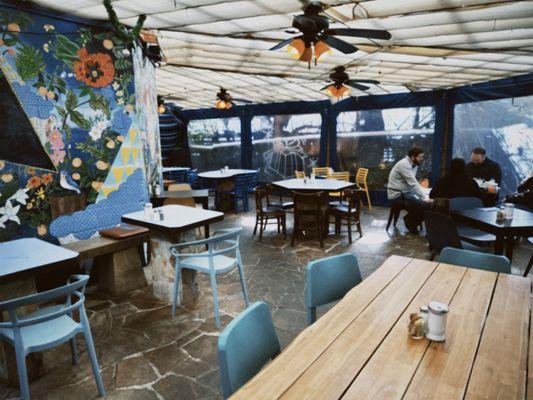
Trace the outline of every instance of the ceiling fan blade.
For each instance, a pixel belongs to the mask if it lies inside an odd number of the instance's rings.
[[[233,98],[232,99],[233,102],[237,102],[245,104],[251,104],[254,102],[252,101],[247,99]]]
[[[354,46],[342,40],[332,36],[323,35],[319,35],[319,39],[323,41],[331,47],[332,47],[340,51],[345,54],[355,53],[358,49]]]
[[[363,85],[353,82],[345,82],[345,84],[353,88],[363,91],[367,90],[370,88],[367,86]]]
[[[285,40],[281,42],[269,49],[270,50],[276,50],[281,48],[291,43],[293,40],[302,38],[302,36],[297,36],[299,37],[290,38]]]
[[[332,85],[330,84],[329,84],[325,86],[318,90],[320,90],[321,91],[326,89],[330,87]]]
[[[381,83],[375,80],[359,79],[350,79],[344,83],[347,83],[345,84],[356,83],[363,83],[379,85]]]
[[[337,29],[326,29],[323,33],[326,35],[333,35],[346,36],[367,38],[387,40],[391,39],[391,34],[385,30],[366,29],[344,28],[339,28]]]

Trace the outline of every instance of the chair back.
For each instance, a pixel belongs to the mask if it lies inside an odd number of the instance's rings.
[[[344,192],[344,196],[346,200],[348,203],[348,207],[350,211],[355,210],[355,214],[357,218],[360,216],[361,207],[362,201],[361,201],[363,190],[359,189],[346,189]]]
[[[443,214],[431,211],[425,211],[425,221],[428,241],[431,248],[434,252],[439,252],[446,247],[450,247],[462,249],[462,246],[455,222],[451,217]]]
[[[222,392],[225,399],[229,397],[255,375],[270,360],[280,353],[280,345],[268,306],[265,302],[256,302],[241,313],[232,321],[228,325],[220,335],[218,341],[218,354],[221,376]]]
[[[216,179],[202,178],[200,176],[201,186],[203,189],[216,190],[217,188],[217,181]]]
[[[186,179],[190,186],[195,189],[198,188],[198,170],[196,169],[191,169],[186,172]]]
[[[323,305],[342,298],[346,293],[362,281],[362,277],[360,271],[357,259],[352,253],[346,253],[312,261],[307,264],[306,273],[306,304],[309,308]]]
[[[247,180],[246,185],[246,191],[249,193],[253,193],[255,188],[258,184],[259,176],[259,171],[252,173],[246,175]]]
[[[189,207],[196,207],[196,203],[192,197],[186,197],[184,198],[168,198],[164,200],[163,205],[181,205]]]
[[[450,211],[456,211],[465,210],[483,207],[483,203],[481,199],[476,197],[457,197],[449,199],[449,205]]]
[[[190,184],[186,183],[179,183],[177,184],[173,184],[169,185],[168,190],[169,191],[181,191],[192,190]]]
[[[508,258],[504,256],[484,253],[474,251],[445,247],[441,252],[438,261],[442,263],[457,265],[465,267],[479,269],[493,272],[511,274],[511,264]]]
[[[348,171],[344,171],[340,172],[333,172],[327,175],[329,176],[326,176],[330,179],[335,179],[337,180],[349,182],[349,180],[350,176]]]
[[[298,214],[306,214],[313,215],[321,212],[323,207],[327,202],[327,193],[322,191],[314,193],[302,193],[293,191],[294,208],[294,212]]]
[[[169,171],[168,174],[168,178],[178,183],[182,183],[186,182],[187,172],[187,170],[178,170],[176,171]]]
[[[332,173],[333,171],[334,170],[330,167],[313,167],[312,170],[313,174],[318,175],[328,175]]]
[[[0,302],[0,312],[6,310],[10,320],[5,322],[0,322],[0,328],[15,329],[40,323],[58,318],[66,314],[70,314],[75,310],[83,307],[84,301],[84,293],[86,285],[89,279],[89,275],[72,275],[69,279],[66,285],[43,292],[37,293],[11,300]],[[37,315],[31,318],[19,318],[17,311],[18,308],[50,302],[58,299],[65,299],[64,303],[62,307],[54,307],[47,313]],[[72,296],[76,296],[76,301],[72,304]]]
[[[234,179],[234,187],[233,192],[238,194],[242,194],[246,192],[247,191],[247,187],[248,179],[245,173],[241,175],[236,175]]]
[[[366,186],[367,182],[367,178],[369,171],[369,169],[365,168],[359,168],[356,174],[356,176],[355,180],[357,185],[361,185]]]
[[[305,177],[305,172],[301,171],[295,171],[295,175],[297,179],[304,179]]]
[[[266,198],[268,199],[268,193],[266,189],[260,188],[255,188],[254,191],[255,195],[256,213],[260,214],[264,211],[263,206],[263,199]]]

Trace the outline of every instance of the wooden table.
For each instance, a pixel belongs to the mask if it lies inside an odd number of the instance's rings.
[[[150,228],[151,234],[151,255],[148,270],[151,274],[151,281],[154,295],[159,298],[170,303],[172,299],[174,279],[174,266],[173,257],[169,249],[173,244],[195,240],[195,228],[204,226],[206,238],[209,236],[209,227],[212,223],[223,220],[224,214],[220,212],[178,205],[168,205],[154,209],[163,211],[164,220],[152,220],[144,217],[144,211],[135,212],[121,216],[123,222]],[[181,283],[184,303],[192,302],[199,295],[196,280],[196,271],[185,269],[182,273]]]
[[[375,272],[347,294],[343,299],[313,325],[305,330],[271,363],[234,394],[233,399],[426,399],[524,399],[528,383],[533,381],[533,358],[528,358],[531,282],[528,278],[454,266],[393,255]],[[407,334],[408,316],[434,299],[450,305],[445,341],[441,343],[411,339]]]
[[[504,254],[512,261],[515,237],[520,236],[533,236],[533,212],[517,209],[514,210],[514,215],[512,220],[496,221],[497,208],[491,208],[487,209],[481,208],[466,210],[452,212],[453,218],[457,221],[475,228],[496,235],[495,254],[501,255]]]
[[[330,192],[338,192],[348,188],[355,187],[354,183],[332,179],[299,179],[296,178],[273,182],[272,185],[288,191],[309,192],[315,192],[319,191]]]
[[[160,195],[151,197],[151,202],[157,207],[163,205],[165,199],[186,198],[193,198],[197,204],[202,204],[203,209],[209,209],[208,205],[209,193],[208,189],[200,189],[198,190],[191,190],[169,191],[163,191]]]

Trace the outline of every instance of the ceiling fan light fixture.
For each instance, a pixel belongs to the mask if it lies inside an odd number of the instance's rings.
[[[230,101],[218,100],[217,100],[215,104],[215,108],[220,109],[229,109],[232,107],[232,103]]]
[[[313,51],[311,47],[306,47],[301,55],[299,59],[300,61],[309,62],[307,63],[311,62],[313,54]]]
[[[299,60],[306,49],[304,41],[301,39],[295,39],[287,46],[287,50],[291,57],[292,57]]]
[[[322,41],[318,41],[314,46],[314,52],[315,60],[319,60],[322,56],[326,56],[332,54],[332,51],[329,45]]]
[[[160,104],[158,107],[158,113],[160,114],[164,114],[166,111],[166,106],[165,108],[164,104]]]
[[[326,88],[326,94],[332,99],[337,99],[337,100],[349,95],[350,94],[350,90],[347,86],[343,85],[339,87],[335,86],[337,85],[332,84]]]

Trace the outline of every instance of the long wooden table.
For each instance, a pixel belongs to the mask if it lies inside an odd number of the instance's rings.
[[[529,334],[531,282],[528,278],[454,266],[393,255],[375,272],[347,294],[339,303],[303,332],[273,361],[237,392],[231,399],[398,399],[524,399],[527,393],[533,399],[533,386],[527,391],[528,383],[533,383],[533,357],[528,357],[528,350],[533,331]],[[426,339],[414,340],[408,336],[407,329],[410,314],[434,299],[450,305],[445,342],[437,343]]]

